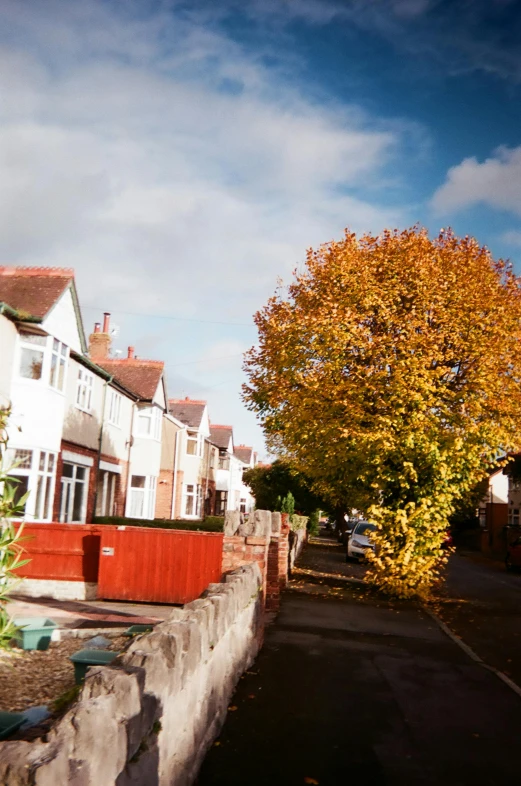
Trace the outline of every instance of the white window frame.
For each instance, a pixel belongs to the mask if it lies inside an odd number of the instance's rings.
[[[65,387],[67,374],[67,364],[69,352],[68,346],[54,337],[49,337],[50,349],[50,363],[48,379],[49,379],[49,386],[63,393]]]
[[[40,383],[45,379],[46,371],[46,364],[48,337],[40,334],[34,334],[27,331],[20,331],[19,338],[18,377],[22,380],[34,383]],[[22,361],[24,350],[41,353],[41,365],[40,376],[37,378],[25,376],[21,372]]]
[[[25,511],[21,518],[33,521],[44,522],[52,521],[57,459],[55,452],[25,447],[23,448],[13,448],[9,450],[8,466],[17,462],[19,453],[23,451],[28,459],[28,466],[20,465],[8,470],[8,475],[14,478],[21,477],[27,477],[27,490],[29,494],[25,504]],[[44,492],[42,497],[40,490]]]
[[[112,388],[109,388],[109,404],[107,414],[107,419],[108,423],[116,427],[120,427],[121,413],[121,409],[122,395]]]
[[[154,439],[158,442],[161,438],[161,428],[162,412],[157,406],[151,405],[153,406],[143,407],[138,409],[137,428],[137,435],[144,438]],[[148,423],[148,431],[143,430],[142,425],[143,427],[144,422]]]
[[[132,474],[130,480],[127,510],[127,515],[131,518],[154,520],[155,516],[156,490],[157,486],[157,477]],[[144,478],[144,485],[140,486],[134,486],[133,483],[134,478]],[[139,508],[141,513],[137,516],[136,501],[140,500]]]
[[[196,491],[196,484],[185,484],[183,490],[183,509],[185,518],[197,518],[196,511],[197,498]],[[188,511],[188,505],[190,501],[191,512]]]
[[[61,523],[85,523],[86,519],[88,499],[90,472],[89,466],[83,463],[75,463],[71,461],[64,461],[62,466],[68,465],[73,468],[72,477],[63,476],[63,467],[61,480],[60,499],[59,519]],[[79,518],[73,518],[74,500],[77,485],[81,486],[83,490],[80,514]],[[84,478],[78,478],[78,469],[84,470]]]
[[[92,398],[94,382],[94,375],[85,369],[80,367],[78,371],[76,398],[75,406],[80,410],[87,413],[90,413],[92,408]]]
[[[115,511],[116,497],[117,481],[119,474],[110,470],[100,469],[100,475],[101,495],[99,495],[100,490],[98,485],[98,496],[96,516],[111,516],[116,515]]]

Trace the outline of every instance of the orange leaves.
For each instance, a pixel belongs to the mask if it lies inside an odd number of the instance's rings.
[[[498,451],[521,448],[521,288],[509,265],[496,261],[471,238],[458,238],[446,229],[432,240],[424,229],[415,228],[359,238],[347,230],[344,239],[308,251],[306,272],[293,280],[287,300],[272,298],[256,317],[259,333],[259,349],[248,354],[245,366],[250,382],[244,389],[245,402],[260,416],[271,450],[283,453],[313,480],[316,489],[333,505],[370,509],[380,528],[377,538],[381,548],[371,567],[377,583],[406,595],[429,586],[439,561],[439,543],[455,500],[476,482]]]

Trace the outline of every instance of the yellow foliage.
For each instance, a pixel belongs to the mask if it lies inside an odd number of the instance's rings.
[[[482,477],[500,454],[519,448],[521,415],[521,285],[506,262],[496,260],[472,238],[458,238],[446,230],[432,240],[426,231],[415,228],[359,238],[346,230],[344,239],[309,251],[305,273],[295,275],[286,299],[277,294],[255,315],[260,345],[248,352],[244,363],[250,382],[244,386],[244,400],[260,416],[271,450],[290,459],[314,482],[316,490],[333,504],[364,509],[377,525],[377,553],[371,558],[370,577],[381,589],[402,596],[428,593],[447,556],[441,545],[455,501]]]

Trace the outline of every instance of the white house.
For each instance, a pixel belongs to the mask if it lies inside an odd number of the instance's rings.
[[[218,467],[216,481],[216,504],[215,509],[216,515],[223,515],[228,510],[241,510],[241,495],[243,487],[242,481],[243,463],[234,453],[233,426],[212,424],[210,428],[210,440],[219,449]]]
[[[11,473],[17,480],[17,497],[29,492],[25,507],[25,518],[30,521],[49,521],[53,519],[55,493],[57,489],[57,474],[66,406],[66,391],[71,352],[82,353],[86,348],[73,271],[68,269],[28,268],[12,268],[0,267],[1,337],[1,377],[2,401],[11,403],[11,415],[8,426],[9,458],[16,466]]]
[[[241,444],[235,447],[234,452],[235,457],[243,463],[243,471],[255,467],[257,460],[257,456],[252,447]],[[241,477],[240,504],[240,511],[247,514],[251,513],[255,508],[255,499],[249,486],[245,484]]]
[[[211,451],[206,447],[210,433],[210,429],[207,405],[205,401],[186,399],[169,399],[168,407],[170,415],[187,427],[179,439],[179,460],[177,476],[177,490],[174,513],[174,518],[197,519],[202,518],[205,512],[205,500],[210,492],[209,481],[212,458]]]

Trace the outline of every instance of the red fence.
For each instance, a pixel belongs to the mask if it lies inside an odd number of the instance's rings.
[[[133,527],[119,528],[103,526],[102,531],[98,594],[99,598],[171,603],[185,603],[197,598],[209,583],[221,581],[223,534]]]
[[[30,562],[17,572],[23,578],[91,582],[98,583],[98,598],[148,602],[185,603],[197,598],[209,583],[221,580],[223,534],[149,528],[50,523],[50,524],[25,524],[23,547]]]
[[[88,525],[48,523],[50,524],[25,524],[23,530],[23,539],[21,544],[25,552],[24,557],[31,561],[21,568],[16,574],[25,578],[93,582],[97,582],[98,574],[100,543],[100,527]]]

